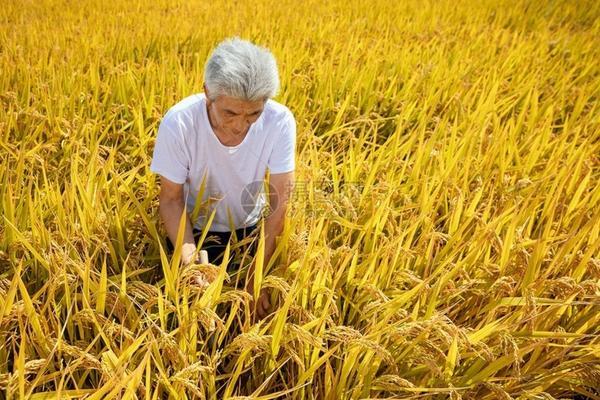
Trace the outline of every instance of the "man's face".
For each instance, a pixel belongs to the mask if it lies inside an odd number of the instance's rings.
[[[210,121],[213,129],[221,135],[224,135],[223,139],[227,141],[235,142],[243,140],[250,127],[260,116],[264,108],[266,100],[249,101],[223,95],[211,100],[207,97],[207,106],[209,111]]]

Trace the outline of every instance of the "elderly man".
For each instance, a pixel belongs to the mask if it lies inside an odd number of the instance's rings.
[[[290,189],[293,183],[295,163],[296,123],[293,115],[287,107],[271,99],[279,90],[279,79],[276,61],[270,52],[247,41],[236,38],[223,41],[213,52],[205,65],[204,92],[188,96],[168,110],[159,127],[150,170],[160,175],[159,212],[167,233],[167,244],[172,251],[185,203],[190,214],[201,201],[200,213],[193,222],[187,214],[182,248],[182,263],[187,264],[196,261],[196,246],[203,229],[214,212],[208,235],[219,237],[221,244],[204,243],[202,247],[208,250],[210,261],[217,264],[227,243],[233,234],[240,240],[253,232],[264,216],[265,247],[264,264],[268,263],[274,251],[276,238],[282,231]],[[256,303],[257,314],[262,317],[270,305],[264,290]],[[265,216],[266,196],[262,187],[269,170],[269,213]],[[248,270],[246,289],[252,294],[253,263]]]

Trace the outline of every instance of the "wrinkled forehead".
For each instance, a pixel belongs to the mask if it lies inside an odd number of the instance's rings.
[[[215,100],[215,104],[221,109],[225,111],[229,111],[233,112],[237,114],[251,114],[262,111],[267,99],[252,101],[229,96],[221,95],[223,96],[218,96]]]

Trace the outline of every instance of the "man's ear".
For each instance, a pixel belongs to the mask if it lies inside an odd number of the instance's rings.
[[[204,92],[205,94],[208,105],[210,105],[211,102],[210,95],[209,91],[206,85],[206,83],[203,83]]]

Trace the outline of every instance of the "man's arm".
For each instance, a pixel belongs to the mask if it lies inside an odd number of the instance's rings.
[[[265,246],[264,265],[267,266],[276,248],[276,237],[280,235],[283,229],[286,214],[289,200],[292,189],[294,178],[294,171],[280,174],[274,174],[270,176],[270,186],[274,189],[274,193],[269,193],[269,201],[271,208],[271,213],[265,219]]]
[[[294,179],[294,171],[280,174],[274,174],[270,176],[270,184],[274,191],[269,194],[269,202],[272,209],[270,214],[265,219],[265,240],[264,265],[268,265],[276,247],[276,237],[280,235],[283,229],[286,214],[289,200],[292,191]],[[255,304],[256,310],[260,318],[264,317],[270,307],[268,292],[263,288]],[[246,280],[246,290],[253,295],[254,275],[254,261],[249,268]]]
[[[159,209],[159,213],[169,237],[174,247],[176,244],[177,235],[181,216],[184,211],[184,201],[183,184],[178,184],[173,182],[162,176],[161,175],[160,180]],[[182,246],[182,262],[189,265],[194,259],[194,254],[196,247],[191,224],[187,215],[185,216],[185,228]]]

